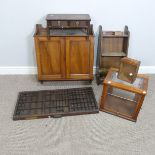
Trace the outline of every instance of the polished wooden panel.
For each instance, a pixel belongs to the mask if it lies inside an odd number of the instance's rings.
[[[135,102],[128,100],[118,97],[111,95],[107,95],[107,99],[105,101],[104,108],[105,110],[114,112],[117,115],[122,115],[127,117],[132,118],[132,117],[134,114],[134,109],[135,109],[137,104]]]
[[[47,80],[87,80],[91,81],[93,78],[93,73],[94,51],[94,43],[93,28],[91,24],[90,28],[89,35],[85,32],[81,34],[82,29],[74,29],[74,31],[71,29],[51,29],[50,31],[54,32],[58,31],[61,33],[52,33],[52,35],[49,35],[49,30],[48,28],[44,28],[40,25],[36,24],[36,30],[34,35],[36,51],[37,64],[38,68],[38,79],[42,81]],[[66,23],[70,23],[70,20],[69,22]],[[59,22],[60,23],[64,21]],[[79,21],[82,22],[84,21]]]
[[[111,67],[115,67],[119,68],[120,64],[120,61],[121,57],[116,57],[112,56],[114,57],[110,56],[111,57],[108,56],[106,57],[101,57],[100,64],[101,62],[100,66],[104,68],[110,69]]]
[[[63,27],[68,26],[68,22],[66,21],[48,21],[47,24],[49,27]]]
[[[107,53],[109,53],[110,54],[114,52],[119,54],[119,53],[123,51],[123,37],[116,38],[112,37],[114,38],[110,37],[112,38],[106,37],[108,38],[104,37],[102,38],[101,47],[101,52],[102,54]]]
[[[66,64],[67,78],[77,78],[82,77],[80,78],[85,79],[92,78],[92,73],[93,65],[92,60],[93,62],[93,50],[92,45],[93,47],[93,41],[90,36],[90,40],[88,37],[76,37],[78,38],[72,37],[67,37],[66,40]]]
[[[75,40],[75,41],[73,40],[71,41],[70,42],[69,52],[70,58],[69,56],[70,62],[69,60],[70,66],[70,73],[73,74],[88,74],[89,72],[89,53],[90,55],[89,51],[90,43],[89,41],[84,41],[86,42],[79,40],[80,41]]]
[[[38,49],[37,51],[36,49],[37,55],[37,59],[38,69],[39,77],[38,75],[39,80],[45,79],[46,77],[53,78],[63,78],[65,75],[65,66],[64,57],[65,59],[64,52],[64,40],[58,37],[59,38],[49,38],[51,39],[43,38],[36,38],[36,42]]]
[[[70,24],[71,27],[82,27],[89,26],[89,22],[85,21],[71,21]]]

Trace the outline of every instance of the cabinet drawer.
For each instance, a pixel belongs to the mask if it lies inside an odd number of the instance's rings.
[[[87,27],[88,26],[88,22],[86,21],[70,21],[70,26],[73,27]]]
[[[57,20],[59,21],[48,21],[47,25],[49,26],[47,27],[64,27],[68,26],[68,22],[66,21],[61,21]]]
[[[57,20],[59,21],[47,21],[47,26],[50,27],[89,27],[90,23],[89,25],[89,22],[85,21],[63,21]]]

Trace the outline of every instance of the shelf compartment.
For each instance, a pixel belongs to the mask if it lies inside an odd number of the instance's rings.
[[[125,52],[119,52],[121,51],[117,52],[104,52],[100,55],[103,57],[123,57],[127,56]]]
[[[67,35],[71,36],[75,36],[78,35],[83,36],[87,36],[87,33],[84,31],[80,29],[51,29],[50,32],[50,36],[57,36],[55,35],[62,36],[69,36]]]
[[[128,37],[128,34],[123,33],[125,32],[119,31],[103,31],[102,34],[103,39],[104,38],[108,37],[106,38],[110,37],[115,38],[124,37]]]

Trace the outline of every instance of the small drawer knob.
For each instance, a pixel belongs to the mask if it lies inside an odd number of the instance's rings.
[[[60,26],[61,22],[59,20],[58,22],[58,26]]]
[[[133,76],[133,73],[129,73],[129,76]]]
[[[146,91],[143,91],[143,94],[146,94]]]
[[[79,24],[79,21],[76,21],[76,26],[80,25]]]

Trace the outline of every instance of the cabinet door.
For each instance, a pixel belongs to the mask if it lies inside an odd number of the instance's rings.
[[[39,80],[52,80],[63,79],[65,76],[65,57],[64,48],[65,48],[64,44],[64,40],[62,37],[62,39],[58,37],[53,37],[49,39],[46,37],[39,37],[36,42],[38,43],[37,46],[38,47],[36,51],[37,51],[37,56],[38,72],[38,76]]]
[[[67,37],[66,40],[66,74],[67,78],[74,79],[92,79],[93,77],[93,52],[94,54],[93,45],[93,37]]]

